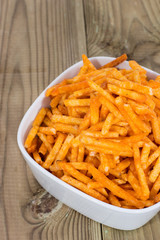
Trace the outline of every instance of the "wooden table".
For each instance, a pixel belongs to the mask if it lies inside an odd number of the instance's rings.
[[[16,139],[17,129],[24,114],[31,104],[47,85],[64,70],[81,59],[81,54],[86,53],[88,57],[101,55],[106,56],[117,56],[127,52],[129,59],[136,59],[140,64],[160,72],[160,22],[159,18],[160,6],[160,1],[156,0],[131,0],[58,0],[0,0],[0,76],[1,110],[0,116],[1,126],[0,157],[0,240],[50,239],[59,240],[63,239],[68,240],[76,239],[85,240],[89,239],[124,240],[156,240],[160,239],[160,214],[156,215],[149,223],[137,230],[131,231],[119,231],[93,221],[83,216],[59,202],[40,187],[23,159],[18,148]]]

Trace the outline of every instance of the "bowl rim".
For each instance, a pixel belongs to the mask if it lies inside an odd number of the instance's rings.
[[[40,94],[30,106],[24,115],[19,125],[17,133],[17,140],[18,146],[22,154],[26,161],[30,162],[32,165],[45,175],[59,184],[84,198],[91,201],[95,203],[99,206],[105,207],[111,210],[121,213],[139,214],[146,213],[150,212],[159,208],[160,211],[160,202],[154,204],[154,205],[141,209],[127,209],[115,206],[108,203],[106,203],[95,198],[87,194],[72,186],[58,178],[42,167],[29,155],[24,146],[21,140],[21,135],[23,131],[23,124],[27,115],[31,112],[32,112],[38,100],[44,97],[44,94],[48,88],[52,86],[57,84],[58,80],[63,77],[64,74],[69,71],[78,66],[82,65],[83,61],[79,61],[68,68],[55,78]],[[107,59],[111,60],[111,61],[115,59],[114,57],[101,56],[97,56],[97,57],[88,58],[92,61],[93,60]],[[159,75],[158,73],[142,66],[145,70],[157,75]],[[128,62],[129,61],[124,61],[124,63]]]

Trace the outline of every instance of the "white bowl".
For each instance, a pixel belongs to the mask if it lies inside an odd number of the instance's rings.
[[[72,78],[77,74],[79,70],[82,65],[82,61],[75,64],[66,70],[60,75],[44,90],[27,111],[22,120],[19,127],[17,137],[18,144],[24,158],[28,164],[35,177],[42,187],[48,191],[52,195],[63,203],[84,215],[98,222],[117,229],[126,230],[132,230],[140,227],[149,221],[152,217],[156,215],[160,209],[160,202],[150,207],[142,209],[125,209],[108,204],[94,198],[69,185],[56,177],[36,163],[30,156],[27,152],[24,147],[24,142],[31,126],[32,122],[39,110],[43,107],[49,107],[49,98],[45,97],[46,89],[60,82],[66,78]],[[107,57],[94,57],[90,59],[93,64],[97,67],[99,67],[113,60],[115,58]],[[148,77],[154,79],[159,74],[150,70],[146,68]],[[126,61],[121,64],[117,67],[121,68],[130,69],[129,65],[127,61]]]

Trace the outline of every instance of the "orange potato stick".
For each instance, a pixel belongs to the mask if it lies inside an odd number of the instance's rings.
[[[106,174],[108,174],[109,170],[111,166],[110,162],[111,162],[109,157],[106,156],[108,155],[101,153],[100,154],[100,159],[102,168],[102,172]]]
[[[84,158],[84,154],[85,148],[83,145],[84,144],[80,144],[79,146],[78,153],[77,161],[79,162],[83,162]]]
[[[57,153],[58,153],[65,138],[65,134],[60,133],[57,138],[53,147],[46,159],[44,163],[43,162],[43,167],[47,169],[49,169],[50,165],[52,164],[56,157]]]
[[[37,133],[38,136],[45,145],[48,151],[50,152],[52,150],[52,146],[47,140],[46,134],[45,136],[44,134],[39,132],[40,133]]]
[[[133,135],[129,137],[124,137],[122,140],[122,142],[127,143],[132,143],[130,144],[136,143],[144,139],[146,135],[147,134],[143,133],[141,134]]]
[[[53,108],[55,109],[52,108],[52,113],[53,114],[49,116],[47,116],[51,119],[52,115],[56,115],[62,115],[61,111],[57,108]],[[67,110],[67,112],[68,112],[68,111]]]
[[[47,112],[48,111],[44,108],[42,108],[37,115],[35,119],[32,124],[32,126],[40,126],[43,121],[44,118]]]
[[[62,162],[60,161],[58,161],[58,165],[65,171],[71,175],[73,177],[82,182],[86,184],[93,181],[91,180],[93,179],[91,179],[85,175],[74,168],[71,164]]]
[[[125,169],[128,168],[131,162],[130,160],[126,159],[124,160],[123,160],[117,165],[115,169],[120,172],[121,172]]]
[[[88,170],[88,163],[86,162],[70,162],[69,164],[73,165],[71,166],[78,170]],[[103,187],[102,185],[101,187]]]
[[[148,157],[150,153],[151,147],[149,144],[145,143],[142,150],[141,155],[141,164],[143,169],[145,169],[145,166],[148,160]]]
[[[155,141],[157,144],[160,144],[160,127],[157,116],[155,116],[151,121],[153,134]]]
[[[47,152],[47,149],[44,143],[42,141],[42,143],[39,149],[39,153],[43,154],[44,156]]]
[[[34,152],[37,148],[38,143],[38,139],[39,138],[35,137],[32,142],[32,144],[28,149],[27,147],[27,151],[29,154]]]
[[[155,197],[154,199],[155,203],[156,203],[160,202],[160,193],[158,193]]]
[[[67,107],[60,105],[58,105],[58,109],[62,115],[68,115],[68,112]],[[57,115],[58,115],[58,114],[57,113]]]
[[[153,117],[155,117],[155,113],[153,109],[149,108],[148,106],[143,104],[144,105],[136,103],[135,101],[129,100],[128,101],[128,102],[136,113],[141,115],[148,114]]]
[[[126,180],[120,179],[116,178],[118,179],[115,179],[111,180],[117,184],[117,185],[121,185],[126,183]]]
[[[77,161],[78,153],[78,147],[72,147],[71,149],[71,153],[70,162],[76,162]]]
[[[102,184],[99,182],[89,182],[87,185],[88,188],[94,189],[98,189],[103,188],[103,184]],[[87,167],[88,167],[88,166],[87,165]]]
[[[56,130],[56,131],[60,131],[66,133],[70,133],[76,135],[78,134],[78,128],[75,124],[75,126],[67,124],[59,123],[54,123],[53,126]]]
[[[54,138],[53,135],[47,135],[46,137],[48,142],[51,144],[55,143],[54,142]]]
[[[88,80],[88,85],[93,89],[103,96],[109,101],[114,104],[115,100],[113,96],[106,90],[105,90],[98,85],[94,82],[90,80]]]
[[[122,136],[126,136],[128,132],[127,128],[118,126],[111,126],[110,131],[116,132],[120,135]]]
[[[53,115],[51,119],[52,122],[55,123],[72,124],[70,125],[80,125],[83,120],[80,118],[76,118],[68,116],[58,115]]]
[[[53,128],[53,124],[54,125],[48,117],[45,117],[43,121],[43,122],[46,126],[51,127]]]
[[[83,96],[87,96],[94,91],[93,89],[89,88],[83,88],[85,89],[78,90],[74,92],[73,93],[74,98],[78,98]]]
[[[150,194],[150,199],[154,199],[154,198],[159,191],[160,189],[160,174],[154,183],[151,189]]]
[[[25,148],[27,148],[31,147],[32,142],[35,137],[37,134],[39,127],[37,126],[35,126],[31,128],[26,139],[25,144],[24,143]]]
[[[106,118],[109,112],[108,108],[103,104],[102,104],[100,112],[100,121],[104,121]]]
[[[87,185],[69,176],[64,175],[64,176],[61,177],[61,181],[62,180],[67,183],[71,185],[76,188],[77,188],[85,193],[86,193],[91,196],[102,201],[108,202],[107,201],[107,199],[105,197],[95,190],[91,189],[88,188]]]
[[[119,57],[118,57],[114,60],[106,64],[99,68],[99,69],[108,68],[114,67],[118,65],[126,60],[127,60],[127,56],[128,55],[124,54],[122,55]]]
[[[95,66],[94,66],[85,54],[82,54],[82,57],[84,65],[87,65],[88,67],[89,72],[92,71],[96,70]]]
[[[154,183],[160,173],[160,158],[159,156],[154,166],[152,171],[151,172],[149,176],[149,181],[153,183]]]
[[[100,122],[96,124],[95,125],[90,127],[88,130],[91,131],[97,131],[102,129],[104,122]]]
[[[45,94],[47,98],[48,97],[51,95],[52,91],[56,89],[61,86],[66,85],[67,81],[65,80],[62,81],[62,82],[47,89]]]
[[[47,115],[50,120],[52,116],[52,115],[51,111],[52,110],[48,109],[47,110],[46,116]]]
[[[142,197],[143,199],[142,195],[141,186],[140,188],[139,182],[132,172],[131,170],[128,171],[128,175],[127,179],[130,184],[134,190],[137,195],[137,197],[141,199]]]
[[[152,96],[152,99],[156,106],[156,107],[160,109],[160,99],[156,98],[157,97]]]
[[[90,108],[90,115],[91,115],[90,117],[91,121],[91,125],[96,125],[94,124],[98,123],[99,119],[99,110],[100,104],[97,97],[91,97]]]
[[[71,145],[71,141],[73,140],[74,136],[72,134],[68,134],[68,135],[65,140],[62,146],[57,155],[55,160],[64,160],[66,156]]]
[[[83,134],[87,136],[89,136],[97,138],[117,138],[119,135],[119,133],[112,131],[111,131],[104,135],[99,131],[82,131],[82,135]]]
[[[150,146],[152,150],[156,150],[158,148],[156,144],[155,144],[147,137],[145,137],[144,139],[144,143],[145,142],[150,145]]]
[[[116,196],[110,192],[109,195],[109,202],[113,205],[119,207],[121,207],[121,203],[120,202]]]
[[[130,61],[129,62],[129,66],[134,70],[139,70],[140,73],[142,73],[146,74],[146,70],[139,65],[136,61],[132,60]]]
[[[85,162],[89,163],[93,165],[97,168],[99,167],[100,163],[98,159],[96,157],[88,155],[86,159],[85,158]]]
[[[124,108],[128,114],[130,118],[135,124],[138,128],[142,130],[143,132],[150,133],[151,131],[150,127],[143,121],[138,117],[129,104],[124,104]]]
[[[41,165],[42,165],[43,162],[38,152],[36,151],[34,152],[33,153],[33,157],[36,162]]]
[[[79,131],[81,131],[86,129],[90,126],[91,120],[90,111],[88,111],[88,114],[87,112],[82,122],[79,126]]]
[[[104,124],[102,128],[102,131],[101,131],[103,135],[107,134],[108,133],[111,126],[113,122],[114,117],[113,113],[109,113],[104,122]]]
[[[155,106],[155,102],[153,100],[153,95],[152,97],[148,95],[144,95],[146,96],[146,99],[145,104],[150,107],[150,108],[154,110]]]
[[[149,197],[150,192],[149,189],[147,182],[147,180],[143,169],[141,165],[140,155],[139,148],[135,145],[133,146],[134,154],[134,161],[136,170],[140,184],[142,192],[144,199],[142,200],[147,200]]]
[[[72,106],[70,107],[79,106],[90,106],[90,99],[68,99],[64,100],[64,102],[65,106]]]
[[[132,120],[129,116],[126,110],[125,110],[123,101],[121,97],[117,97],[115,101],[118,108],[121,113],[125,119],[128,123],[135,134],[139,134],[140,132],[140,131]]]
[[[57,107],[58,103],[59,103],[62,96],[60,95],[55,96],[52,100],[51,99],[50,105],[53,109]]]
[[[76,107],[73,109],[75,109],[77,113],[82,114],[80,113],[85,113],[85,114],[89,111],[89,107]]]
[[[111,191],[115,196],[119,197],[128,201],[132,205],[137,207],[138,208],[142,208],[143,206],[143,204],[131,195],[128,193],[123,189],[116,184],[111,180],[108,178],[102,173],[94,167],[90,165],[88,168],[89,171],[92,175],[94,179],[98,182],[102,183],[104,187]]]
[[[115,117],[120,119],[123,120],[123,117],[115,105],[113,104],[104,97],[102,95],[101,97],[100,95],[99,100],[101,103],[102,104],[103,104],[107,107],[110,112],[114,114]]]
[[[160,147],[158,147],[149,157],[145,167],[146,170],[160,155]]]
[[[109,91],[110,91],[115,94],[118,95],[123,96],[127,98],[135,100],[139,102],[145,102],[146,98],[145,95],[143,95],[134,91],[128,90],[111,84],[108,84],[108,87]]]
[[[51,127],[39,127],[39,130],[37,130],[41,133],[48,135],[55,135],[56,133],[56,129],[55,129]]]

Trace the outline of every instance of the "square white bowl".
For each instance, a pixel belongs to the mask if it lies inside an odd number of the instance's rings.
[[[71,78],[75,76],[79,71],[80,68],[83,64],[82,60],[72,66],[66,70],[61,74],[44,90],[27,111],[22,120],[19,127],[17,137],[18,145],[23,156],[30,168],[33,174],[42,187],[48,191],[49,193],[62,202],[80,213],[98,222],[103,224],[117,229],[126,230],[132,230],[141,227],[157,214],[160,209],[160,202],[150,207],[142,209],[125,209],[108,204],[94,198],[88,195],[73,187],[59,179],[43,168],[33,160],[24,147],[24,143],[27,135],[31,127],[33,121],[39,111],[43,107],[48,107],[49,105],[50,99],[45,96],[46,89],[58,83],[67,78]],[[97,68],[115,59],[114,58],[108,57],[94,57],[89,59]],[[159,74],[150,70],[146,68],[147,72],[147,76],[151,79],[154,79]],[[127,61],[117,66],[121,69],[130,69],[129,65]]]

